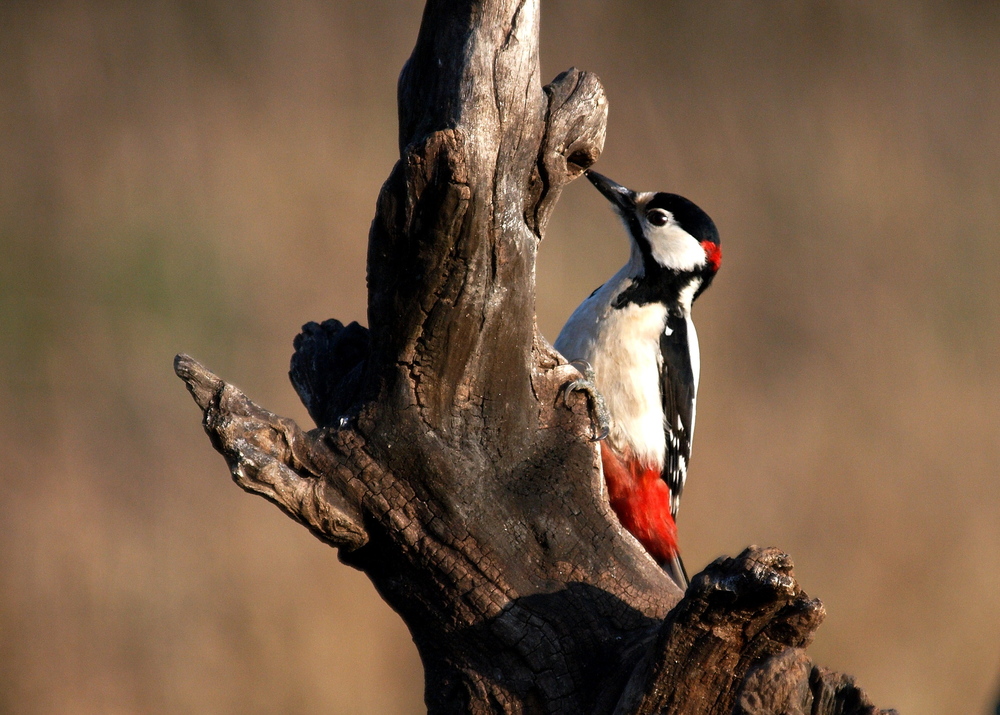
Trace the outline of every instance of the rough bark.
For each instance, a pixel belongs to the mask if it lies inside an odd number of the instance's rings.
[[[619,525],[603,494],[597,446],[588,441],[589,421],[583,396],[560,397],[560,388],[577,374],[536,332],[534,313],[535,254],[559,191],[599,157],[603,144],[608,103],[595,76],[571,69],[543,89],[538,79],[538,0],[428,0],[417,43],[399,81],[399,160],[382,189],[368,240],[369,329],[332,321],[307,324],[296,339],[290,378],[318,427],[310,432],[259,407],[189,357],[179,355],[174,366],[204,413],[204,427],[241,488],[267,498],[339,552],[342,561],[363,571],[409,626],[425,667],[427,708],[434,713],[800,712],[767,708],[780,701],[807,703],[814,713],[875,712],[847,679],[814,669],[800,652],[822,617],[822,606],[798,591],[786,556],[753,548],[734,560],[720,560],[696,577],[686,597]]]

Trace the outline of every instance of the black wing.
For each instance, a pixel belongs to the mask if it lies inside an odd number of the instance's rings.
[[[669,313],[666,328],[660,340],[660,348],[662,358],[660,388],[663,409],[666,441],[666,451],[662,476],[671,491],[671,514],[676,517],[689,463],[694,424],[696,389],[689,338],[688,321],[684,316]]]

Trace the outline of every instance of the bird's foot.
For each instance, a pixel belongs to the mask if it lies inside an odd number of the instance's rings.
[[[582,376],[580,379],[572,380],[562,387],[562,398],[565,403],[569,395],[573,392],[579,391],[585,393],[588,403],[588,410],[592,421],[593,435],[590,441],[599,441],[605,439],[610,432],[611,416],[604,399],[596,387],[594,370],[590,363],[584,360],[575,360],[568,363],[575,367]]]

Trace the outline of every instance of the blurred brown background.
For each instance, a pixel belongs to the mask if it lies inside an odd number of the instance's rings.
[[[377,191],[395,159],[395,80],[416,35],[420,1],[7,2],[0,13],[0,713],[416,713],[422,711],[421,670],[406,630],[362,576],[272,506],[237,490],[202,432],[196,408],[170,369],[174,352],[188,351],[271,409],[311,425],[285,377],[293,336],[307,319],[365,320],[364,245]],[[910,714],[992,712],[1000,682],[1000,334],[1000,5],[989,2],[692,2],[548,0],[543,4],[543,75],[546,80],[573,64],[599,73],[610,96],[611,116],[601,171],[636,189],[669,189],[693,198],[718,221],[725,245],[724,271],[696,308],[704,359],[698,438],[681,520],[684,553],[691,570],[751,543],[778,545],[793,554],[801,584],[830,610],[811,652],[822,664],[855,674],[879,704]],[[538,313],[544,335],[553,339],[572,308],[625,260],[626,243],[606,204],[584,181],[565,192],[540,255]]]

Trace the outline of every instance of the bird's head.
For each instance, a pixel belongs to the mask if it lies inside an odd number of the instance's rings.
[[[594,171],[586,171],[587,178],[612,204],[625,223],[634,246],[641,254],[645,274],[650,277],[664,270],[674,274],[693,274],[702,278],[701,291],[707,286],[721,265],[721,249],[718,231],[712,219],[692,201],[675,194],[660,192],[637,193]]]

